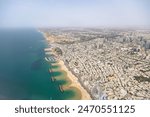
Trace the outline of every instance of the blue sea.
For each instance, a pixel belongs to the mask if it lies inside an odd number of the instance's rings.
[[[62,93],[59,88],[59,82],[52,82],[51,77],[51,75],[48,70],[51,66],[50,65],[45,59],[45,55],[44,48],[48,47],[47,43],[42,34],[35,29],[0,29],[0,99],[3,100],[60,100],[67,99],[71,98],[74,94],[76,92],[69,90]]]

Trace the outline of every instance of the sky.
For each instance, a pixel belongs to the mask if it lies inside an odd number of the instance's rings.
[[[150,0],[0,0],[0,27],[102,27],[100,26],[107,27],[136,27],[141,26],[146,27],[150,27]]]

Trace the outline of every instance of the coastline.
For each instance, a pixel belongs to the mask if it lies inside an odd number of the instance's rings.
[[[64,62],[64,61],[59,59],[57,62],[57,63],[60,67],[61,70],[59,71],[63,70],[62,71],[66,72],[66,74],[68,78],[71,82],[69,85],[63,85],[63,89],[66,90],[68,90],[74,88],[77,90],[78,90],[78,93],[80,90],[81,98],[80,100],[92,100],[91,96],[90,95],[87,91],[81,84],[78,79],[67,67]],[[50,39],[52,38],[50,38],[43,32],[39,31],[43,35],[47,42],[50,41],[54,42],[55,41]]]
[[[66,90],[69,89],[73,87],[79,89],[79,90],[81,93],[81,100],[91,100],[92,99],[88,92],[87,93],[86,89],[83,88],[78,80],[78,78],[74,75],[73,75],[71,71],[67,70],[69,69],[67,68],[62,60],[59,60],[58,63],[58,65],[62,68],[60,69],[66,72],[68,77],[71,82],[71,84],[63,87],[65,91]]]

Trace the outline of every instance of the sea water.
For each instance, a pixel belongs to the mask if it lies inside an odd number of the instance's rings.
[[[57,82],[58,81],[52,82],[51,78],[51,74],[49,72],[50,64],[44,59],[45,57],[45,53],[43,49],[47,47],[47,43],[42,34],[35,29],[0,29],[0,99],[8,99],[19,100],[17,99],[26,100],[51,100],[68,99],[72,99],[75,94],[75,92],[71,90],[68,90],[62,93],[59,88],[59,83],[62,83],[60,82],[61,81]]]

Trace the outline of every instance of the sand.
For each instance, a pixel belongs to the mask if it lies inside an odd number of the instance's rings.
[[[65,71],[66,72],[68,77],[71,82],[72,83],[68,86],[66,86],[65,85],[64,90],[70,89],[68,88],[74,87],[80,90],[78,91],[81,91],[81,100],[91,100],[92,99],[88,92],[83,88],[78,80],[78,78],[72,74],[72,72],[67,69],[69,68],[67,68],[62,60],[59,60],[58,63],[61,68],[61,70]]]
[[[71,84],[70,84],[66,86],[67,85],[63,86],[64,91],[65,90],[75,88],[77,88],[81,93],[80,92],[81,96],[81,100],[92,100],[91,96],[89,94],[86,90],[86,89],[83,88],[78,80],[78,78],[74,75],[73,75],[71,71],[67,70],[69,69],[67,68],[62,60],[58,60],[57,63],[61,68],[61,70],[65,71],[67,74],[67,76],[71,82]],[[53,42],[55,40],[51,38],[50,38],[45,34],[47,33],[42,33],[46,40],[49,41]]]

